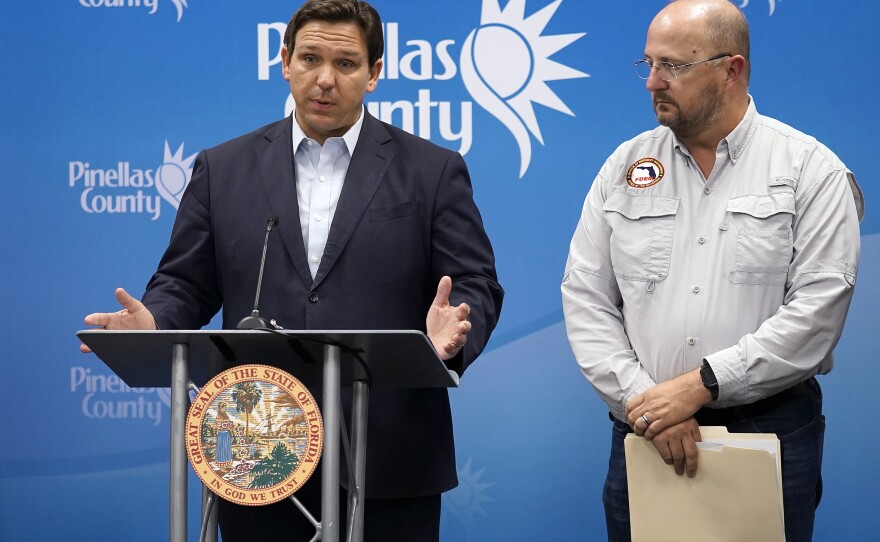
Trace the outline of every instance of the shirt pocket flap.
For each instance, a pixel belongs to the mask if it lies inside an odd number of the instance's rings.
[[[740,213],[744,213],[756,218],[766,218],[773,215],[781,213],[795,214],[795,201],[792,193],[774,193],[765,195],[746,195],[734,197],[729,200],[727,208],[727,212]]]
[[[609,211],[616,212],[631,220],[635,220],[647,217],[656,217],[676,215],[679,204],[679,200],[675,198],[656,196],[633,196],[623,192],[614,192],[605,202],[603,206],[603,211]]]

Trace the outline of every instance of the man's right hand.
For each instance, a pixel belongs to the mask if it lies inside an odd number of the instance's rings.
[[[84,320],[86,325],[111,330],[153,330],[157,328],[153,315],[144,305],[121,288],[117,288],[115,292],[116,298],[123,307],[122,310],[112,313],[93,313],[86,316]],[[80,344],[80,350],[84,353],[91,353],[91,349],[84,344]]]
[[[683,421],[667,428],[650,439],[666,464],[674,467],[676,474],[681,475],[686,472],[688,477],[694,477],[697,471],[698,453],[696,442],[702,442],[699,425],[695,418],[691,417]]]

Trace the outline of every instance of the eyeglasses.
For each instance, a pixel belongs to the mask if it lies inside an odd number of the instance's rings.
[[[683,64],[675,64],[668,62],[653,62],[644,59],[634,62],[634,67],[639,78],[647,80],[650,76],[652,70],[656,70],[659,77],[665,81],[670,81],[678,78],[679,73],[683,73],[689,68],[696,65],[733,56],[731,53],[723,53],[704,60]]]

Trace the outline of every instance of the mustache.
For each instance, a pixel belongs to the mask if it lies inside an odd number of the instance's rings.
[[[653,94],[652,99],[653,105],[657,105],[659,102],[663,102],[673,104],[671,105],[677,106],[678,104],[666,94],[662,91],[658,91]]]

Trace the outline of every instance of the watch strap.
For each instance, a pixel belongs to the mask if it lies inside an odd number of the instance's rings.
[[[700,370],[700,374],[704,387],[710,391],[712,400],[713,401],[717,400],[719,395],[719,386],[713,370],[707,361],[704,358],[703,364]]]

